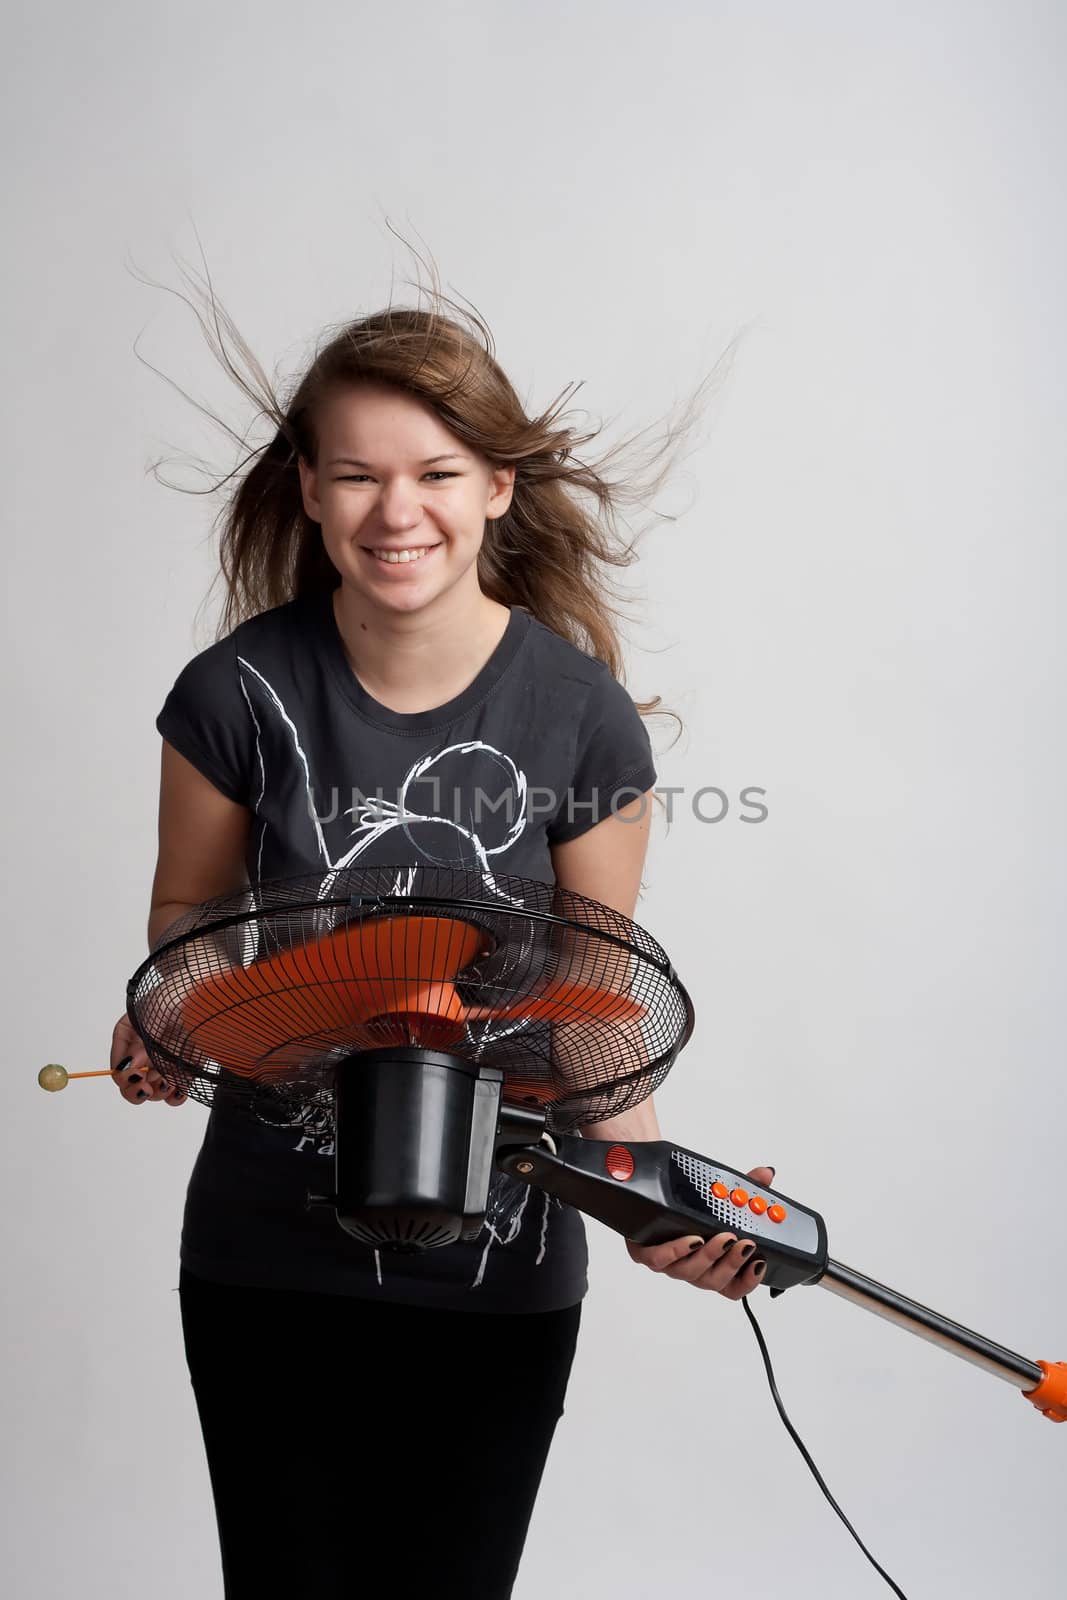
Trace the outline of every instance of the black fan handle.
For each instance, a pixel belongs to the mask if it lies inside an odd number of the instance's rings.
[[[662,1141],[622,1143],[555,1135],[546,1143],[498,1148],[497,1163],[507,1172],[558,1197],[640,1245],[658,1244],[691,1233],[708,1238],[727,1230],[741,1240],[752,1240],[768,1266],[761,1282],[776,1292],[798,1284],[818,1282],[828,1262],[827,1230],[821,1215],[783,1194],[753,1183],[743,1174],[713,1159]]]

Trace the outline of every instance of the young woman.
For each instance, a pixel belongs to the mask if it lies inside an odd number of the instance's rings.
[[[156,722],[163,737],[158,855],[148,928],[149,946],[189,907],[253,881],[344,866],[444,863],[554,882],[632,916],[641,882],[656,774],[641,714],[623,687],[603,567],[621,562],[602,523],[580,508],[574,490],[593,490],[610,519],[614,486],[573,457],[573,435],[527,415],[485,341],[436,310],[388,310],[346,327],[317,353],[285,407],[266,397],[275,436],[243,475],[226,514],[222,562],[229,598],[219,638],[181,671]],[[182,1237],[180,1295],[185,1347],[210,1469],[228,1600],[280,1595],[319,1600],[362,1594],[369,1572],[382,1592],[501,1600],[510,1595],[547,1452],[563,1406],[587,1282],[581,1215],[529,1190],[520,1201],[503,1185],[479,1239],[411,1256],[374,1252],[302,1202],[330,1170],[327,1138],[212,1112],[188,1190]],[[628,1251],[650,1269],[737,1300],[757,1285],[762,1265],[725,1235]],[[126,1016],[115,1027],[110,1060],[121,1095],[132,1104],[183,1102],[152,1067]],[[656,1113],[650,1103],[582,1131],[590,1138],[658,1139]],[[474,791],[512,799],[474,815]]]

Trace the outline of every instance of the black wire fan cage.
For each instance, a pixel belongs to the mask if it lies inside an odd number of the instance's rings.
[[[127,985],[127,1008],[153,1065],[172,1084],[223,1114],[251,1114],[268,1125],[328,1128],[335,1141],[335,1194],[309,1198],[333,1206],[341,1226],[361,1240],[394,1249],[424,1249],[475,1236],[483,1222],[491,1177],[503,1146],[559,1136],[626,1111],[657,1089],[693,1030],[693,1006],[662,948],[644,929],[610,908],[548,882],[450,867],[343,868],[267,881],[203,903],[166,928]]]

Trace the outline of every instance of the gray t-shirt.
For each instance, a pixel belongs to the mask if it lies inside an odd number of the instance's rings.
[[[345,867],[442,866],[522,877],[555,883],[549,845],[578,836],[656,782],[649,736],[631,698],[606,667],[515,605],[500,643],[471,684],[451,701],[427,711],[406,714],[386,708],[365,690],[348,664],[328,591],[319,591],[257,615],[194,657],[179,674],[156,721],[159,732],[224,794],[253,812],[246,858],[249,882]],[[487,1312],[548,1310],[574,1304],[587,1292],[584,1221],[576,1210],[501,1174],[494,1178],[486,1223],[479,1238],[411,1255],[377,1251],[344,1233],[328,1208],[305,1208],[305,1194],[332,1189],[333,1147],[327,1132],[269,1126],[246,1114],[215,1106],[189,1183],[181,1244],[181,1261],[191,1272],[219,1282],[320,1291]]]

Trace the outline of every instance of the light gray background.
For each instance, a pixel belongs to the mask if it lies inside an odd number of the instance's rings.
[[[209,501],[166,491],[144,469],[175,451],[233,465],[225,445],[131,348],[242,426],[249,419],[178,300],[135,281],[124,262],[174,285],[173,251],[196,262],[198,228],[220,294],[267,366],[293,370],[322,324],[378,308],[412,265],[384,221],[431,247],[445,280],[489,317],[502,362],[532,407],[583,378],[574,406],[618,435],[667,416],[743,328],[731,373],[659,509],[681,514],[643,539],[643,626],[631,633],[631,691],[661,694],[687,718],[685,741],[657,736],[662,784],[722,786],[734,805],[722,823],[656,822],[640,919],[665,943],[696,999],[698,1030],[659,1098],[667,1134],[728,1161],[776,1163],[781,1187],[825,1211],[835,1256],[1032,1356],[1067,1358],[1062,1252],[1064,828],[1063,821],[1064,214],[1064,9],[1042,4],[608,4],[153,7],[16,9],[7,27],[4,449],[7,512],[8,1082],[3,1155],[6,1592],[22,1599],[220,1596],[210,1490],[178,1330],[176,1246],[184,1188],[206,1112],[127,1108],[104,1081],[45,1098],[34,1081],[43,1061],[101,1067],[128,976],[142,957],[155,842],[159,742],[153,719],[178,669],[212,634],[197,610],[213,574]],[[635,1268],[616,1237],[592,1225],[593,1282],[570,1400],[537,1508],[516,1598],[644,1600],[682,1586],[832,1600],[888,1593],[826,1506],[776,1416],[741,1308]],[[911,1597],[1057,1596],[1067,1439],[997,1381],[814,1288],[757,1300],[788,1409],[850,1517]],[[321,1456],[330,1382],[301,1362],[277,1402],[306,1416],[309,1452]],[[767,789],[768,821],[742,824],[736,796],[748,784]],[[447,1444],[412,1441],[424,1489]],[[271,1508],[278,1538],[315,1538]]]

